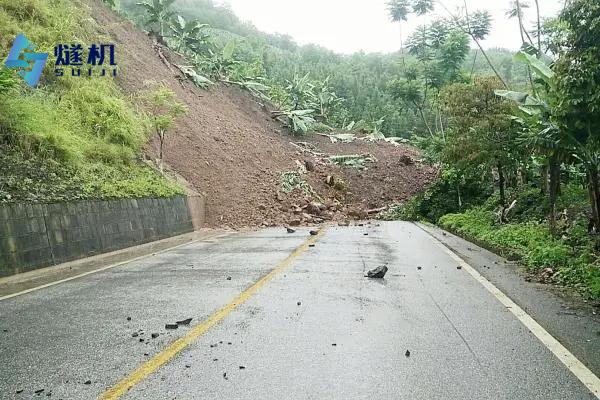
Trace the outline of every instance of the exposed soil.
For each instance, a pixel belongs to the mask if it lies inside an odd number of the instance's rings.
[[[328,138],[312,134],[301,136],[291,135],[279,122],[272,119],[268,105],[261,104],[248,93],[236,87],[217,85],[208,91],[200,89],[183,77],[176,68],[168,66],[157,53],[154,41],[145,34],[107,8],[100,0],[86,0],[98,25],[99,33],[117,44],[117,60],[121,69],[118,82],[125,92],[133,95],[146,89],[149,81],[164,83],[174,91],[179,101],[187,105],[188,111],[169,134],[165,146],[165,161],[171,169],[188,181],[193,188],[207,195],[208,225],[235,228],[265,225],[301,224],[326,220],[344,220],[348,214],[355,218],[366,217],[365,211],[405,200],[421,190],[436,177],[435,170],[418,162],[418,152],[409,146],[397,146],[387,143],[370,143],[362,141],[345,144],[332,144]],[[290,142],[308,142],[320,152],[335,154],[372,154],[378,161],[368,165],[368,169],[362,172],[352,168],[326,165],[320,159],[293,146]],[[313,187],[318,195],[309,200],[299,189],[289,194],[282,193],[280,179],[282,172],[297,170],[307,160],[315,165],[314,171],[305,173],[305,178]],[[343,180],[346,185],[340,190],[332,188],[326,182],[328,176]],[[163,55],[174,64],[186,64],[179,56],[162,48]],[[156,158],[157,139],[153,139],[146,148],[147,157]],[[310,201],[318,201],[322,208],[317,212]],[[409,158],[415,163],[406,165]]]

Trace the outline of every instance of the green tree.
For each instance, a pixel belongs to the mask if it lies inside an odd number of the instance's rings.
[[[156,134],[159,140],[159,164],[161,172],[163,171],[164,155],[164,146],[168,132],[173,126],[178,118],[186,113],[187,107],[183,104],[177,101],[175,93],[165,86],[159,86],[158,88],[142,95],[141,99],[144,105],[150,121],[152,129]]]
[[[442,102],[449,119],[449,126],[446,137],[446,143],[442,151],[442,161],[463,171],[468,170],[487,170],[489,174],[496,173],[498,178],[498,186],[500,197],[500,206],[504,208],[506,204],[506,198],[505,191],[507,174],[515,170],[520,158],[520,150],[516,143],[516,139],[518,132],[511,116],[511,107],[510,103],[496,96],[495,91],[502,86],[498,78],[478,78],[472,83],[456,83],[444,89],[442,95]]]

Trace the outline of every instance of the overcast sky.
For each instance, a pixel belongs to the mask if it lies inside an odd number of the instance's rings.
[[[399,26],[390,22],[386,8],[386,0],[217,0],[216,3],[229,3],[237,15],[243,20],[252,22],[258,29],[271,33],[283,33],[288,34],[301,44],[315,43],[340,53],[352,53],[362,50],[366,52],[393,52],[399,50]],[[501,47],[513,50],[520,48],[520,39],[517,20],[508,20],[504,13],[509,9],[510,0],[466,0],[470,12],[479,9],[486,9],[492,13],[494,19],[492,35],[484,44],[486,48]],[[564,0],[539,0],[543,16],[556,16]],[[408,22],[404,24],[405,37],[424,21],[423,17],[411,16]],[[463,4],[463,0],[443,0],[444,5],[453,12],[457,7]],[[529,0],[533,8],[525,11],[526,21],[533,23],[535,16],[533,0]],[[448,16],[442,7],[437,5],[434,15]],[[429,15],[426,19],[430,20],[434,17]]]

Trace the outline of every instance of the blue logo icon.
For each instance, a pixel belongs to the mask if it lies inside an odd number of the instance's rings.
[[[48,58],[48,53],[36,53],[35,50],[36,46],[27,39],[23,34],[19,34],[15,39],[15,40],[5,64],[7,68],[18,69],[18,73],[31,88],[35,87],[39,81],[44,67]]]

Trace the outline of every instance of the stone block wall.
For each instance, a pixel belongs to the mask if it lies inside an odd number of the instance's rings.
[[[127,199],[49,204],[16,204],[0,206],[0,277],[28,271],[77,259],[162,239],[193,231],[194,227],[188,201],[184,195],[179,197],[156,199]]]

